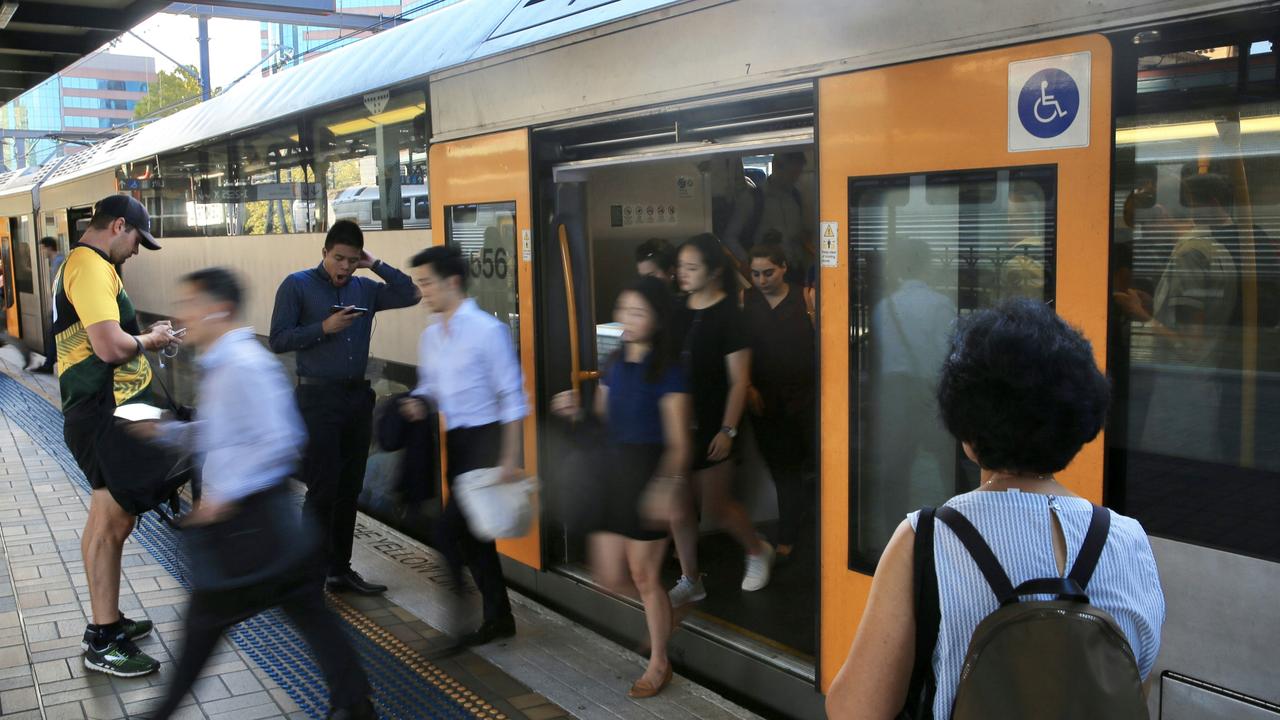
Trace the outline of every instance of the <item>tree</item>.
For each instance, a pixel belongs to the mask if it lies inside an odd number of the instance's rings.
[[[157,73],[156,78],[150,85],[147,95],[138,101],[134,109],[134,119],[146,117],[157,118],[171,114],[188,106],[193,102],[198,102],[201,95],[201,84],[197,79],[198,73],[193,66],[185,66],[187,73],[178,68],[171,72],[161,70]]]

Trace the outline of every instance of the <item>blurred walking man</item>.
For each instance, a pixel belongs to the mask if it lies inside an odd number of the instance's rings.
[[[374,395],[366,375],[374,312],[411,306],[418,302],[419,294],[410,277],[365,251],[362,230],[353,222],[341,219],[328,230],[319,266],[288,275],[277,291],[270,332],[270,347],[275,353],[295,352],[298,378],[297,397],[309,438],[300,476],[308,486],[305,509],[315,517],[322,535],[329,588],[376,595],[386,590],[386,586],[366,581],[350,566],[358,496],[362,488],[371,436]],[[355,276],[356,269],[370,269],[386,282]]]
[[[473,469],[500,467],[505,482],[521,478],[522,422],[528,411],[521,371],[507,325],[486,313],[466,293],[467,264],[458,249],[436,245],[411,259],[411,272],[428,308],[437,315],[422,334],[419,347],[418,385],[412,395],[434,400],[446,422],[447,481],[451,487],[456,477]],[[495,542],[479,540],[473,535],[456,501],[449,499],[438,522],[435,545],[445,555],[457,587],[462,588],[462,566],[468,566],[483,598],[483,623],[478,630],[461,638],[461,645],[479,645],[515,635],[516,629]],[[400,410],[410,421],[425,417],[427,408],[421,399],[406,399]]]
[[[229,627],[271,607],[280,606],[312,647],[332,693],[330,718],[374,718],[368,683],[336,617],[325,607],[321,579],[312,572],[314,536],[290,501],[285,481],[295,470],[307,437],[283,368],[257,340],[251,327],[241,326],[242,290],[236,278],[227,270],[212,267],[183,277],[174,316],[187,331],[186,339],[200,351],[197,422],[136,423],[129,428],[137,434],[203,457],[203,498],[185,521],[193,591],[185,622],[185,644],[166,697],[155,717],[169,718],[194,683],[222,633]]]

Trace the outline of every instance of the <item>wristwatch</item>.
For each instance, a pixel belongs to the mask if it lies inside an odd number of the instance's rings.
[[[731,439],[735,439],[738,433],[737,429],[734,427],[729,425],[725,425],[720,428],[720,432],[726,435]]]

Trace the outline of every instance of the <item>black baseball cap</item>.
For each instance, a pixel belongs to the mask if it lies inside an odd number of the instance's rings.
[[[162,248],[150,233],[150,222],[149,215],[144,205],[131,196],[120,194],[114,194],[104,198],[97,203],[94,209],[94,214],[120,218],[138,231],[141,237],[140,243],[145,247],[151,250],[158,250]]]

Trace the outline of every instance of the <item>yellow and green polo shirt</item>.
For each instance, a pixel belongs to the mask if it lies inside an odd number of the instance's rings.
[[[103,361],[93,351],[86,328],[101,321],[116,320],[126,333],[140,334],[135,309],[126,293],[120,276],[107,255],[90,246],[78,245],[72,249],[54,279],[54,306],[53,329],[57,351],[57,368],[64,412],[110,388],[116,405],[149,400],[152,371],[145,355],[136,355],[123,364],[114,366]]]

